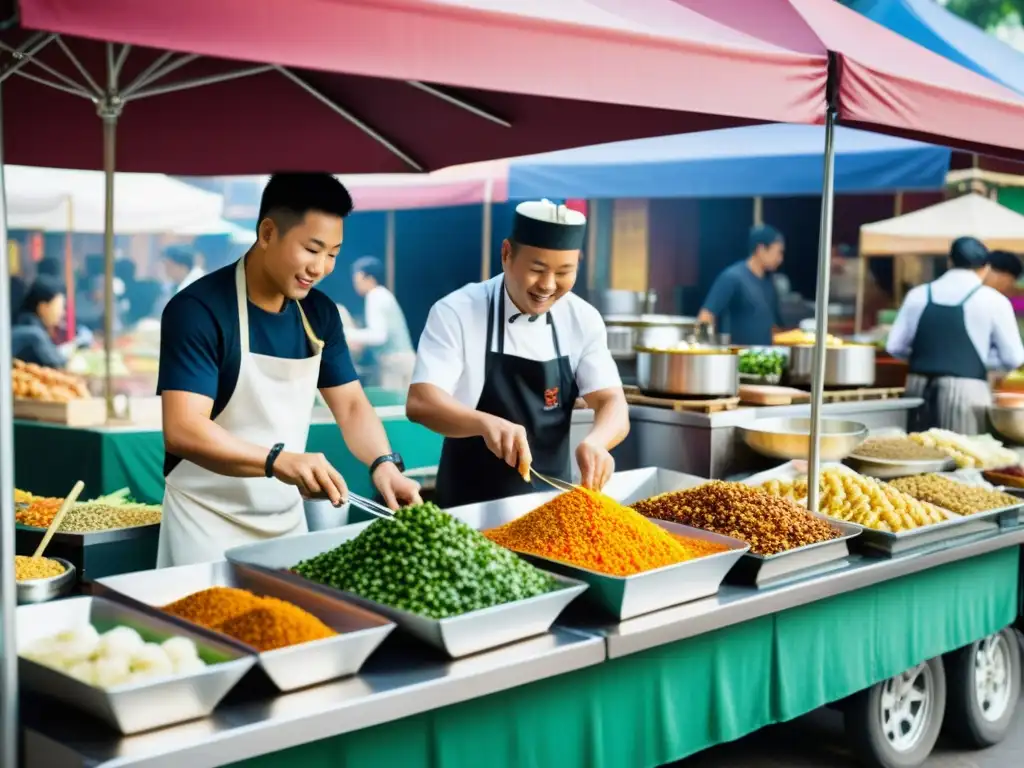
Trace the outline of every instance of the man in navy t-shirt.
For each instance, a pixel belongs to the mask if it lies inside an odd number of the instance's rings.
[[[174,297],[163,312],[158,390],[163,400],[166,483],[158,565],[165,566],[219,559],[230,546],[306,530],[301,497],[326,498],[338,506],[347,496],[347,484],[322,454],[307,454],[305,447],[315,397],[318,390],[334,416],[352,453],[368,466],[375,485],[390,508],[419,501],[417,484],[404,476],[401,458],[392,451],[382,424],[356,378],[336,304],[313,286],[332,272],[342,243],[343,221],[353,206],[345,187],[329,174],[277,174],[270,179],[261,202],[255,243],[242,260],[198,279]]]
[[[713,283],[698,316],[700,322],[713,323],[718,332],[730,334],[730,342],[740,345],[772,345],[773,329],[780,325],[780,314],[777,294],[772,279],[772,274],[783,263],[784,243],[781,233],[769,225],[758,225],[751,228],[749,239],[749,257],[726,268]]]

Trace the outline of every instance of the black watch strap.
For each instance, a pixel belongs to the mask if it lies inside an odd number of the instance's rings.
[[[265,476],[269,478],[273,477],[273,467],[276,460],[285,447],[283,443],[277,443],[272,447],[267,456],[265,463]]]
[[[401,455],[396,452],[392,452],[379,457],[372,462],[369,468],[369,473],[371,477],[378,467],[385,463],[392,463],[396,465],[400,472],[405,472],[405,465]]]

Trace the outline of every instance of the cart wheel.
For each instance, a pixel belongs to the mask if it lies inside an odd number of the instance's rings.
[[[915,768],[923,764],[934,748],[942,726],[946,702],[946,680],[941,659],[932,659],[858,693],[850,699],[845,716],[847,735],[861,762],[871,768]]]
[[[962,747],[973,749],[983,749],[1001,742],[1010,730],[1021,689],[1021,653],[1016,634],[1012,629],[1005,629],[949,654],[945,659],[948,682],[948,714],[946,728]]]

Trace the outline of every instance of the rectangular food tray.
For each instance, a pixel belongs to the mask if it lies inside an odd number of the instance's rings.
[[[257,569],[222,561],[162,569],[105,578],[96,582],[98,590],[148,612],[167,617],[161,607],[199,591],[217,586],[244,589],[260,596],[274,597],[293,604],[313,615],[337,632],[337,636],[263,652],[220,633],[186,622],[201,632],[210,632],[221,641],[236,644],[249,653],[256,654],[259,665],[279,690],[289,691],[354,674],[359,671],[365,661],[395,627],[394,623],[332,595],[315,592],[277,578]]]
[[[766,557],[747,551],[729,573],[727,581],[757,587],[776,586],[782,583],[818,575],[845,567],[849,562],[850,549],[849,540],[859,535],[860,527],[819,515],[818,516],[843,533],[840,538],[812,544]],[[711,481],[706,478],[659,468],[647,468],[616,473],[606,487],[605,493],[626,505],[660,494],[697,487]]]
[[[716,594],[724,578],[749,548],[747,544],[732,538],[675,523],[653,520],[651,521],[673,534],[722,544],[728,547],[726,551],[630,576],[615,576],[578,567],[562,562],[520,552],[524,558],[545,569],[590,585],[581,600],[596,606],[616,619],[622,620]],[[554,494],[540,493],[453,508],[449,513],[479,530],[486,530],[500,526],[524,515],[552,498]],[[620,478],[629,472],[615,475]]]
[[[487,650],[547,632],[564,609],[587,588],[587,584],[553,573],[562,588],[543,595],[443,619],[434,619],[404,611],[308,580],[290,571],[295,565],[330,550],[355,537],[371,523],[361,523],[352,525],[233,548],[225,553],[229,562],[262,568],[273,577],[316,592],[340,597],[388,618],[408,633],[456,658]]]
[[[26,689],[58,699],[104,721],[123,734],[128,735],[208,716],[223,698],[256,662],[255,658],[236,644],[219,641],[208,634],[195,631],[187,624],[160,617],[102,597],[83,596],[34,605],[18,606],[16,617],[18,649],[24,649],[32,642],[91,623],[101,632],[120,624],[134,628],[148,641],[158,642],[173,636],[185,637],[194,641],[209,666],[200,672],[163,678],[104,690],[87,684],[58,671],[24,658],[19,658],[20,681]]]

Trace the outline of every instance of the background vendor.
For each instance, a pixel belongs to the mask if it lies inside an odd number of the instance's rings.
[[[712,323],[718,333],[729,333],[731,343],[740,345],[767,346],[772,344],[773,329],[781,325],[779,299],[771,275],[781,266],[784,255],[784,239],[779,231],[769,225],[756,225],[750,229],[748,257],[726,268],[713,283],[698,315],[698,322]]]
[[[57,278],[44,275],[37,278],[28,289],[15,316],[12,331],[12,357],[27,362],[58,369],[66,366],[71,347],[67,345],[58,346],[55,341],[55,335],[65,316],[65,296],[63,283]]]
[[[989,270],[984,280],[985,284],[994,288],[1008,298],[1018,295],[1017,284],[1024,272],[1024,266],[1017,255],[1008,251],[996,250],[989,253],[987,263]]]
[[[373,383],[386,390],[405,393],[409,387],[415,362],[415,357],[405,316],[393,293],[385,285],[385,268],[381,261],[373,257],[362,257],[355,262],[352,269],[354,290],[364,298],[364,327],[346,330],[347,338],[353,349],[363,348],[372,354],[376,375]]]
[[[599,312],[573,293],[586,224],[585,215],[545,200],[521,203],[516,209],[512,235],[502,243],[502,274],[485,282],[466,285],[433,305],[418,347],[417,362],[407,404],[408,417],[445,436],[437,482],[438,504],[447,507],[502,498],[534,490],[519,474],[531,465],[542,474],[568,480],[570,476],[570,431],[574,402],[581,395],[594,412],[594,426],[575,452],[584,486],[600,489],[615,470],[610,450],[628,434],[628,410],[616,365],[608,349],[605,326]]]
[[[348,191],[330,174],[276,174],[268,182],[260,204],[256,242],[238,263],[219,269],[189,285],[169,302],[162,317],[159,378],[165,446],[165,492],[158,555],[159,567],[220,560],[231,546],[307,530],[302,497],[325,497],[338,505],[348,496],[345,482],[322,454],[306,453],[306,439],[318,389],[337,421],[350,452],[368,466],[373,482],[390,508],[419,500],[417,483],[403,476],[401,458],[391,450],[382,424],[356,378],[335,303],[313,287],[333,270],[343,240],[343,220],[353,208]]]
[[[1009,371],[1024,365],[1024,350],[1013,309],[1008,299],[994,288],[984,284],[989,271],[987,248],[974,237],[961,237],[952,243],[949,270],[931,283],[915,287],[908,294],[888,335],[887,350],[894,357],[909,359],[909,371],[906,389],[907,396],[924,398],[925,404],[914,416],[912,428],[916,431],[937,427],[968,435],[984,434],[987,430],[987,410],[992,401],[988,378],[989,366]]]

